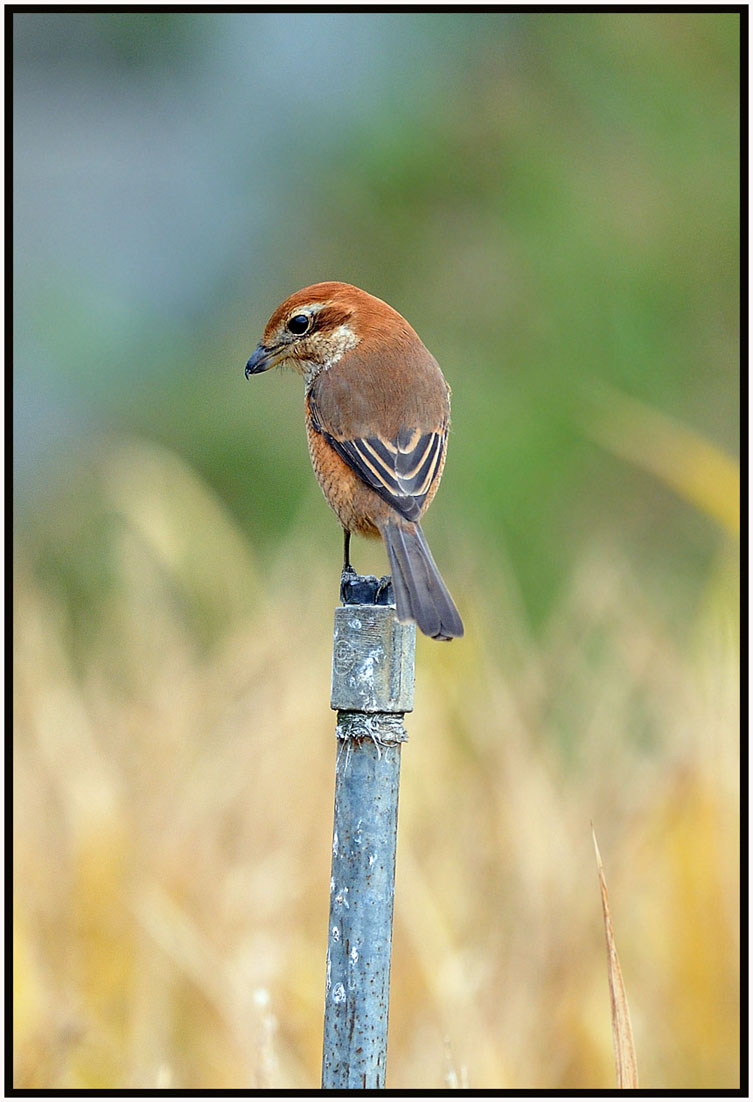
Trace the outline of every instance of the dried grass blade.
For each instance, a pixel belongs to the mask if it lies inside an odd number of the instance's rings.
[[[621,1089],[638,1089],[637,1064],[626,991],[623,979],[615,942],[606,884],[601,857],[594,830],[592,824],[592,834],[597,863],[607,946],[608,975],[611,1007],[612,1031],[617,1077],[617,1086]]]

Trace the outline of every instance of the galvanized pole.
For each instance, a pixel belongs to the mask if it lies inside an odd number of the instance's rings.
[[[393,606],[379,603],[348,603],[335,611],[331,707],[338,712],[334,820],[327,960],[322,1081],[323,1089],[379,1089],[385,1086],[386,1058],[401,743],[407,739],[402,715],[413,708],[415,625],[398,623]],[[352,576],[350,585],[343,587],[344,600],[391,600],[391,591],[375,580]]]

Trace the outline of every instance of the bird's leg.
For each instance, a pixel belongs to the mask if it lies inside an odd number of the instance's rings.
[[[352,586],[359,576],[353,567],[350,561],[350,544],[351,534],[349,530],[344,530],[344,558],[341,579],[341,598],[345,601],[344,594],[346,585]]]
[[[344,530],[343,565],[340,588],[340,598],[343,604],[363,603],[358,592],[358,586],[359,578],[350,561],[350,542],[351,534],[348,530]]]
[[[344,558],[340,589],[340,599],[344,605],[392,604],[391,589],[387,590],[384,583],[389,583],[392,579],[378,579],[373,575],[362,576],[357,573],[350,562],[350,542],[351,534],[347,529],[344,533]]]

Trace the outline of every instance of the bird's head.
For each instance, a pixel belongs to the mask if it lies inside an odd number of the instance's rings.
[[[335,364],[348,352],[364,342],[378,340],[417,337],[403,317],[383,301],[354,286],[338,282],[322,282],[302,289],[288,297],[274,312],[266,325],[262,339],[245,366],[246,376],[263,372],[275,366],[287,366],[301,374],[309,387],[320,371]]]

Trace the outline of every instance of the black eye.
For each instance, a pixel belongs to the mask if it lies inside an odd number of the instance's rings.
[[[288,331],[297,336],[305,334],[310,326],[311,322],[310,316],[305,314],[299,314],[290,318],[287,323],[287,327]]]

